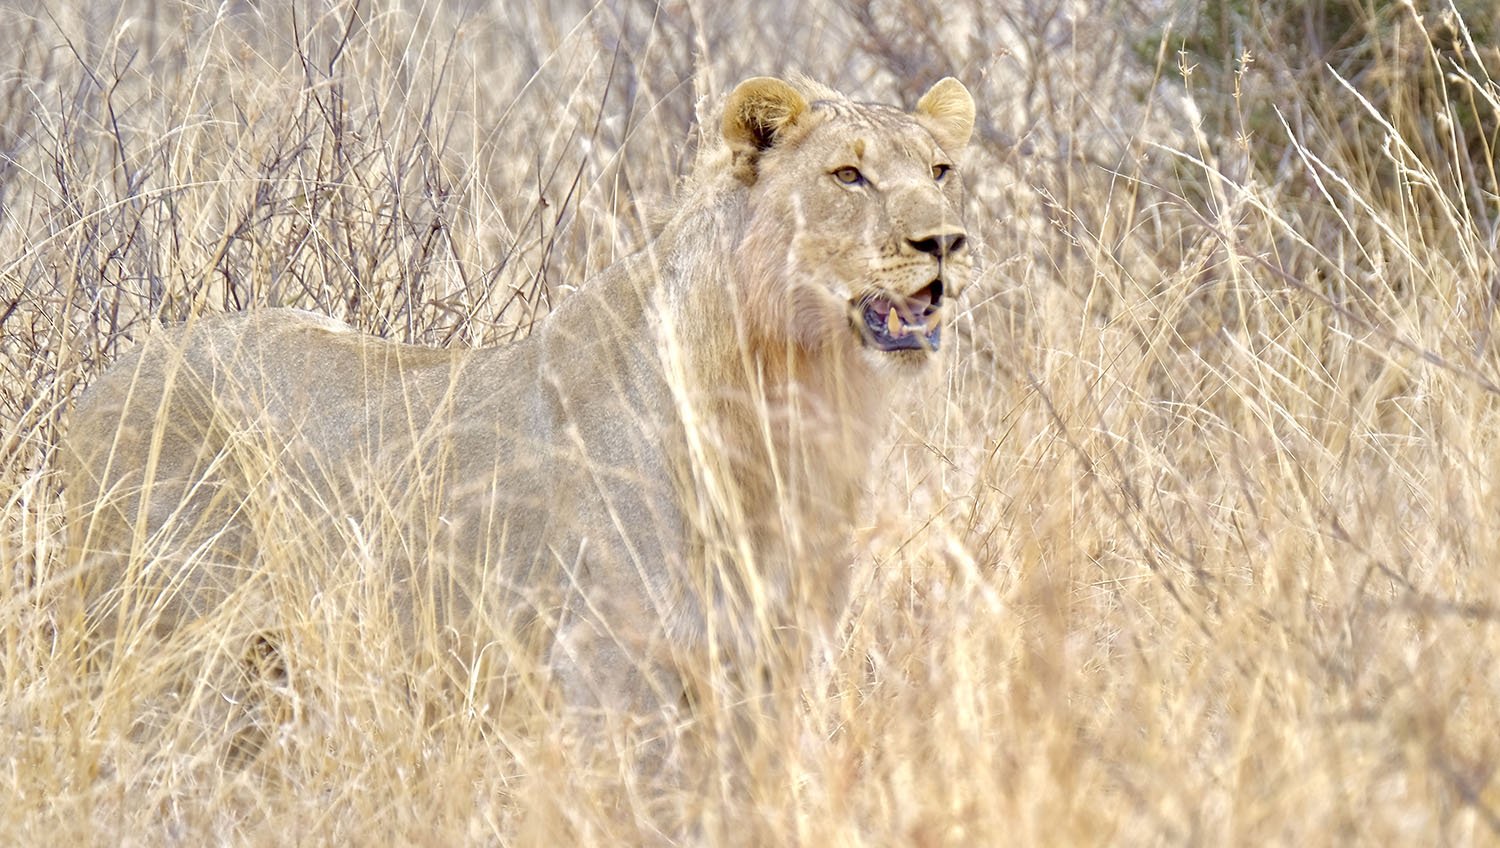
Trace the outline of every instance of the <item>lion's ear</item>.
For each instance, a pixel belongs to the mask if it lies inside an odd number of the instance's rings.
[[[742,82],[731,92],[725,105],[721,132],[729,145],[736,153],[747,153],[752,156],[768,149],[807,111],[808,104],[805,98],[791,86],[782,80],[768,77],[755,77]]]
[[[917,118],[944,150],[954,154],[965,147],[971,135],[975,121],[975,106],[973,98],[962,83],[951,77],[946,77],[934,85],[918,101],[915,112]]]

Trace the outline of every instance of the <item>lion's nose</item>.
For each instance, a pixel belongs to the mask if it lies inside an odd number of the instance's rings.
[[[966,235],[960,231],[932,235],[918,239],[908,239],[909,244],[918,251],[932,255],[940,259],[944,259],[963,248],[966,243]]]

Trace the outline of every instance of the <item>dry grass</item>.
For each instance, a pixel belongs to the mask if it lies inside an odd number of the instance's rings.
[[[647,839],[647,806],[668,804],[701,821],[705,839],[739,844],[1488,843],[1500,840],[1500,676],[1500,450],[1494,146],[1500,93],[1475,53],[1396,3],[1360,39],[1394,38],[1400,51],[1367,50],[1357,75],[1249,41],[1254,59],[1187,53],[1129,3],[809,0],[723,16],[707,3],[502,5],[330,2],[210,5],[138,0],[124,9],[0,7],[0,617],[0,841],[10,844],[208,842],[621,844]],[[525,330],[584,275],[641,245],[691,156],[695,101],[748,75],[794,68],[871,99],[907,101],[947,72],[971,84],[984,114],[964,165],[987,269],[965,298],[949,366],[895,425],[857,548],[861,590],[839,653],[817,662],[743,784],[726,775],[665,799],[643,798],[618,771],[577,769],[524,692],[498,717],[445,671],[440,648],[404,649],[347,551],[332,587],[308,578],[326,553],[300,549],[294,525],[277,534],[287,596],[302,603],[267,747],[250,767],[225,767],[212,714],[239,683],[207,674],[170,688],[170,671],[235,651],[232,608],[167,651],[87,669],[68,608],[53,450],[67,401],[153,320],[275,302],[320,310],[382,335],[431,344],[501,343]]]

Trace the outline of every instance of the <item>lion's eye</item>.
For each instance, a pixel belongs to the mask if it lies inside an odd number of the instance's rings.
[[[933,165],[932,172],[934,181],[942,181],[948,176],[952,169],[951,165],[943,163]]]
[[[865,178],[857,168],[850,166],[846,166],[833,171],[833,176],[840,182],[847,185],[857,185],[864,182]]]

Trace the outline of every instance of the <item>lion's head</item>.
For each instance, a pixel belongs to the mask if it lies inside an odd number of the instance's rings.
[[[975,119],[974,101],[962,84],[950,77],[939,82],[920,99],[914,111],[855,101],[811,83],[755,77],[740,84],[726,101],[722,129],[738,178],[748,185],[750,220],[736,257],[756,334],[769,341],[785,340],[810,351],[843,344],[875,363],[911,366],[927,362],[942,343],[942,318],[947,301],[965,284],[972,269],[967,233],[960,218],[964,194],[954,158],[968,142]]]

